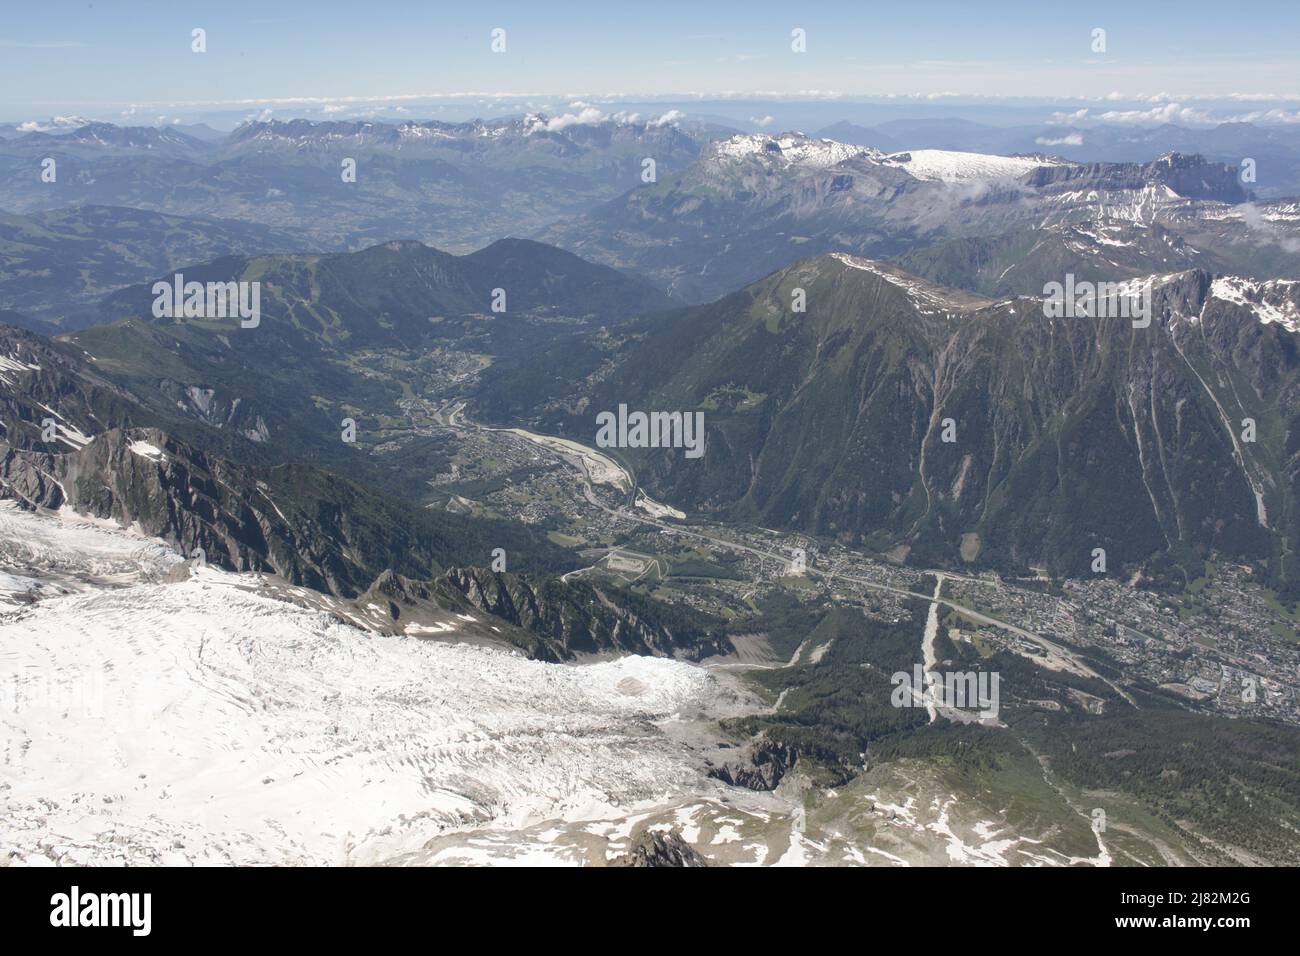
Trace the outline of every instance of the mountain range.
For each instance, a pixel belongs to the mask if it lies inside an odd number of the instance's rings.
[[[302,249],[343,251],[407,236],[459,251],[470,251],[504,235],[527,234],[565,215],[573,215],[620,193],[641,179],[644,158],[653,158],[662,174],[690,163],[713,128],[650,120],[609,119],[593,123],[534,114],[518,119],[461,123],[422,122],[250,121],[218,141],[200,139],[170,128],[122,127],[95,122],[74,129],[29,133],[0,141],[0,209],[23,214],[81,205],[128,207],[191,219],[239,221],[294,232]],[[58,178],[49,184],[41,181],[43,160],[54,159]],[[344,160],[353,160],[351,181]]]
[[[95,433],[99,412],[130,406],[130,400],[55,346],[46,346],[28,332],[10,331],[0,384],[8,442],[0,453],[0,488],[5,498],[44,513],[67,512],[109,522],[174,546],[183,557],[232,571],[271,574],[289,586],[284,599],[299,601],[309,590],[353,601],[352,612],[318,599],[314,604],[353,617],[365,630],[401,634],[442,633],[456,614],[477,609],[499,623],[493,633],[486,625],[475,629],[484,638],[515,645],[535,658],[557,661],[604,651],[698,657],[730,648],[718,625],[630,591],[562,581],[549,576],[574,566],[569,554],[537,532],[517,524],[414,507],[315,466],[298,464],[260,466],[207,453],[154,428],[114,428]],[[68,413],[82,407],[86,434],[55,408],[35,399],[51,383],[76,389],[48,396]],[[55,442],[40,441],[31,402],[58,423]],[[496,548],[510,554],[514,574],[485,571]]]
[[[1214,219],[1218,244],[1249,247],[1284,241],[1292,254],[1299,247],[1287,218],[1291,203],[1233,212],[1252,198],[1232,167],[1173,153],[1148,163],[1074,163],[1046,154],[1007,157],[934,150],[893,153],[794,134],[748,134],[710,143],[693,165],[655,184],[631,191],[580,218],[554,226],[544,237],[588,258],[645,273],[683,299],[696,302],[718,297],[799,257],[837,250],[882,259],[953,239],[990,237],[1051,225],[1093,222],[1100,218],[1191,233],[1196,240],[1209,241],[1203,222]],[[1236,259],[1251,258],[1243,248]]]
[[[1137,127],[1119,122],[1089,122],[1091,117],[1063,116],[1060,122],[1038,125],[998,126],[958,119],[893,119],[868,127],[844,121],[819,129],[812,135],[844,142],[872,146],[891,152],[907,149],[931,149],[1009,155],[1047,151],[1077,163],[1110,162],[1144,163],[1170,152],[1203,155],[1211,161],[1238,167],[1248,158],[1255,162],[1255,181],[1251,187],[1268,200],[1300,193],[1300,133],[1285,125],[1264,126],[1241,121],[1194,128],[1169,122]]]
[[[303,239],[293,232],[232,220],[194,219],[123,207],[85,205],[39,211],[26,215],[0,214],[0,303],[25,317],[26,326],[38,331],[71,330],[99,321],[99,300],[127,284],[146,281],[173,266],[202,262],[226,255],[303,251]]]
[[[859,845],[909,859],[1087,863],[1295,859],[1293,623],[1300,618],[1300,204],[1243,181],[1236,161],[1165,131],[1095,157],[1096,127],[993,133],[978,124],[837,125],[826,137],[733,130],[671,118],[529,116],[466,122],[248,122],[231,133],[63,121],[43,130],[0,129],[0,262],[0,597],[3,626],[25,672],[65,675],[90,658],[158,695],[151,722],[180,742],[211,733],[209,756],[230,753],[226,722],[264,747],[256,768],[226,759],[222,785],[292,806],[271,823],[302,818],[299,785],[333,788],[339,766],[395,791],[405,861],[440,858],[426,809],[453,830],[497,820],[505,841],[560,843],[550,809],[599,858],[590,801],[618,792],[637,805],[617,826],[644,826],[643,798],[691,837],[640,844],[639,857],[747,856],[756,845],[860,862]],[[1005,679],[1001,709],[988,718],[896,704],[889,676],[918,662]],[[703,448],[601,440],[601,420],[631,410],[702,415]],[[159,293],[185,281],[257,289],[256,319],[159,309]],[[54,759],[23,785],[23,858],[39,859],[48,803],[69,769]],[[1116,314],[1065,291],[1091,282],[1150,297],[1145,315]],[[1111,834],[1096,832],[1081,795],[1116,811]],[[135,763],[120,820],[146,806]],[[388,832],[367,837],[376,859],[394,859]],[[304,835],[321,859],[339,839]],[[39,182],[44,156],[57,159],[58,180]],[[1250,130],[1214,130],[1215,149]],[[1258,706],[1238,689],[1257,680]]]

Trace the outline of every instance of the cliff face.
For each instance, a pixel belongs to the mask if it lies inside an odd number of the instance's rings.
[[[352,597],[366,590],[385,569],[422,581],[448,567],[488,556],[494,546],[505,547],[529,568],[554,563],[558,550],[524,529],[458,515],[418,511],[324,470],[307,465],[248,466],[210,455],[154,429],[109,429],[75,451],[59,454],[0,446],[0,494],[35,507],[70,510],[131,527],[177,546],[187,557],[202,548],[206,561],[230,570],[274,572],[293,583],[338,596]]]
[[[106,428],[158,424],[158,419],[121,387],[104,377],[78,348],[13,326],[0,325],[0,439],[12,447],[45,451],[71,451],[83,445],[88,437]]]
[[[555,579],[532,581],[519,575],[493,572],[480,568],[452,568],[436,583],[461,595],[474,607],[539,636],[558,659],[568,659],[578,654],[610,651],[697,659],[730,650],[730,644],[722,633],[688,612],[653,601],[629,591]]]
[[[112,430],[103,433],[74,453],[56,454],[7,448],[0,458],[0,479],[8,496],[42,508],[67,508],[81,514],[110,520],[176,545],[191,557],[195,549],[203,549],[205,560],[234,571],[275,571],[298,583],[314,574],[327,584],[338,583],[333,575],[311,561],[310,552],[298,567],[282,559],[282,544],[290,544],[295,536],[266,492],[266,484],[250,477],[247,470],[190,448],[155,430]]]
[[[1240,184],[1237,168],[1229,165],[1208,162],[1201,157],[1175,153],[1169,153],[1150,163],[1098,163],[1039,167],[1021,179],[1025,185],[1048,192],[1090,190],[1102,191],[1139,190],[1152,185],[1165,185],[1182,198],[1211,200],[1235,204],[1251,199],[1250,193]]]

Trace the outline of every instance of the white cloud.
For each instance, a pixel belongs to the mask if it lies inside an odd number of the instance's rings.
[[[1057,112],[1052,114],[1049,123],[1069,125],[1090,122],[1141,126],[1169,123],[1191,126],[1209,126],[1226,123],[1300,124],[1300,110],[1288,110],[1280,108],[1262,109],[1230,115],[1217,114],[1176,101],[1166,102],[1166,95],[1124,97],[1112,93],[1107,99],[1121,99],[1133,102],[1151,102],[1159,104],[1143,110],[1108,110],[1094,115],[1086,107],[1072,112]],[[1053,145],[1040,139],[1039,144]],[[1235,95],[1220,97],[1231,100]],[[1240,99],[1248,99],[1243,94]]]
[[[670,109],[655,119],[648,121],[647,126],[651,129],[673,124],[684,118],[686,114],[682,111],[675,109]]]
[[[1184,107],[1177,103],[1167,103],[1147,110],[1132,110],[1110,111],[1100,114],[1098,119],[1103,122],[1116,123],[1128,125],[1156,125],[1166,123],[1179,123],[1197,125],[1211,125],[1216,121],[1206,112],[1189,107]]]
[[[90,120],[77,116],[54,116],[47,122],[33,120],[20,123],[17,128],[21,132],[47,132],[77,129],[88,124]]]
[[[545,122],[544,127],[548,132],[557,132],[574,125],[594,125],[605,121],[610,117],[595,107],[587,106],[577,113],[567,113],[551,118]]]
[[[1273,124],[1291,124],[1300,123],[1300,111],[1288,111],[1280,109],[1269,109],[1240,114],[1226,118],[1222,122],[1258,123]]]
[[[1300,239],[1284,234],[1276,223],[1269,221],[1258,209],[1254,204],[1247,202],[1238,207],[1245,225],[1254,233],[1258,234],[1264,243],[1280,245],[1283,249],[1290,253],[1300,252]]]
[[[1075,132],[1057,138],[1039,137],[1035,139],[1035,143],[1039,145],[1050,146],[1067,145],[1074,146],[1079,146],[1083,145],[1083,138],[1082,134]]]
[[[610,122],[620,125],[629,125],[641,122],[640,113],[622,111],[607,113],[596,107],[580,101],[569,103],[578,112],[569,112],[549,118],[536,114],[529,115],[525,121],[532,131],[544,130],[548,132],[558,132],[573,126],[584,125],[594,125]],[[673,124],[684,118],[685,113],[676,109],[671,109],[658,117],[646,121],[646,128],[657,128]]]
[[[750,122],[760,127],[764,128],[771,125],[774,121],[774,117],[770,115],[765,115],[761,117],[751,117]]]
[[[1082,108],[1071,113],[1056,112],[1051,115],[1049,122],[1056,124],[1060,124],[1069,125],[1083,121],[1089,114],[1089,108]]]

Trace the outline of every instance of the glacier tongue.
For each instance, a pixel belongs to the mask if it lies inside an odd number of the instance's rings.
[[[206,568],[172,584],[146,580],[177,560],[165,547],[129,533],[5,508],[0,514],[3,545],[17,586],[53,571],[81,578],[62,592],[0,614],[0,746],[0,857],[15,863],[375,863],[413,852],[443,833],[479,827],[524,828],[545,820],[577,820],[621,806],[679,796],[707,785],[685,746],[663,730],[719,695],[718,681],[703,668],[667,659],[631,657],[578,666],[533,662],[507,650],[366,634],[325,612],[297,607],[250,589],[246,577]],[[122,579],[124,561],[141,571],[136,584]]]

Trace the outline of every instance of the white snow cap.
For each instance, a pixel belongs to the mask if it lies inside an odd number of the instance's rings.
[[[876,161],[885,154],[871,147],[847,144],[827,139],[814,139],[798,133],[787,133],[775,135],[757,133],[737,135],[713,144],[712,153],[715,158],[726,160],[762,159],[785,166],[798,166],[812,168],[826,168],[854,158],[865,158]]]
[[[1035,169],[1048,166],[1069,165],[1065,160],[1052,157],[1007,156],[933,149],[921,149],[891,154],[882,158],[884,163],[901,167],[914,177],[923,180],[956,183],[984,180],[1020,177]]]

